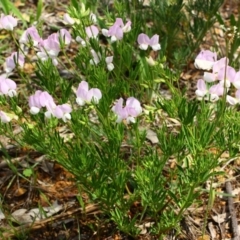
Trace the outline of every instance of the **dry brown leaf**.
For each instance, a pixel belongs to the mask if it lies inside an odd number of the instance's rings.
[[[158,140],[156,132],[152,131],[151,129],[147,129],[146,134],[147,132],[146,138],[151,141],[152,144],[155,144],[159,142],[159,140]]]
[[[1,209],[0,210],[0,221],[3,219],[5,219],[5,216]]]
[[[25,63],[24,66],[24,72],[28,74],[30,74],[34,73],[36,65],[35,63]]]
[[[14,2],[14,6],[18,8],[19,7],[24,6],[24,4],[21,0],[17,0]]]
[[[38,208],[34,208],[29,211],[26,209],[19,209],[13,212],[12,215],[13,220],[18,222],[20,224],[30,223],[35,221],[39,221],[46,218],[51,216],[57,213],[63,209],[63,205],[59,205],[56,200],[51,207],[43,207],[42,209]]]
[[[208,228],[211,235],[211,239],[213,240],[216,239],[217,235],[217,233],[212,222],[209,222],[208,224]]]
[[[240,188],[236,188],[232,191],[232,195],[235,197],[237,197],[240,193]]]
[[[18,197],[21,196],[26,193],[27,190],[24,188],[18,187],[20,188],[16,188],[18,189],[14,192],[14,196]]]
[[[147,228],[148,228],[154,225],[154,222],[149,222],[145,223],[141,225],[134,225],[137,227],[141,230],[140,234],[142,234],[142,235],[147,233]]]
[[[210,240],[210,236],[208,235],[204,235],[200,237],[196,240]]]
[[[141,127],[140,125],[139,130],[142,132],[146,131],[146,138],[153,144],[155,144],[159,142],[159,140],[158,140],[156,132],[153,131],[153,130],[146,128],[142,126]]]
[[[215,216],[212,216],[212,218],[216,223],[220,224],[226,221],[227,217],[227,214],[225,213],[221,214],[219,214]]]

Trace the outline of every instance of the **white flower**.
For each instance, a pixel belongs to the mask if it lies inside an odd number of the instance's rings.
[[[71,19],[70,15],[67,13],[63,15],[63,18],[66,23],[70,25],[72,25],[76,22],[75,21],[72,17]]]
[[[84,48],[86,45],[86,41],[79,36],[77,36],[76,39],[77,43],[78,41]]]
[[[92,22],[96,24],[97,22],[97,18],[95,14],[91,13],[89,17]]]
[[[96,51],[95,52],[92,48],[91,53],[93,57],[94,58],[90,60],[90,64],[93,65],[97,65],[101,60],[101,54],[98,52],[97,54]]]
[[[108,56],[110,57],[106,57],[105,62],[106,60],[107,68],[110,72],[111,71],[114,69],[114,66],[112,62],[113,62],[113,56]]]

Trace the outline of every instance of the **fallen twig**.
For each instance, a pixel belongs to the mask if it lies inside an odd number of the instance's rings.
[[[0,168],[2,168],[7,167],[11,162],[11,164],[15,164],[20,162],[28,157],[28,154],[26,154],[20,157],[12,158],[11,157],[11,161],[10,162],[7,158],[7,160],[3,160],[0,164]],[[38,157],[35,159],[33,160],[36,162],[41,162],[46,159],[46,155],[41,155],[43,156]]]
[[[233,198],[230,196],[228,196],[228,207],[231,218],[231,224],[233,235],[233,240],[239,240],[240,238],[240,234],[238,228],[238,223],[236,215],[236,211],[234,207],[234,205]],[[225,185],[226,189],[226,192],[230,195],[232,195],[232,186],[230,182],[231,181],[227,181]]]
[[[72,216],[74,215],[83,213],[83,209],[81,208],[75,208],[77,209],[69,210],[67,211],[52,217],[38,221],[32,223],[28,223],[20,226],[18,227],[11,227],[8,232],[3,233],[3,237],[7,239],[14,236],[17,233],[23,230],[25,231],[36,230],[44,227],[48,223],[56,221],[62,219],[66,219],[66,217]],[[96,204],[91,204],[87,206],[86,207],[84,213],[87,214],[91,214],[99,212],[99,206]]]

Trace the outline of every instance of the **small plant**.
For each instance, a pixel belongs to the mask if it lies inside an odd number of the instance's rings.
[[[218,170],[220,163],[219,158],[223,152],[229,151],[232,158],[237,155],[239,135],[238,113],[228,105],[240,104],[238,89],[235,97],[227,94],[231,87],[240,88],[240,73],[230,66],[227,56],[217,61],[217,54],[208,50],[202,50],[194,61],[196,67],[207,71],[197,84],[196,96],[200,101],[187,99],[173,84],[178,78],[181,67],[187,64],[206,32],[216,20],[216,13],[222,1],[190,1],[185,4],[181,1],[153,1],[146,7],[137,0],[126,3],[114,1],[114,12],[106,14],[106,19],[93,13],[85,2],[71,1],[68,12],[62,17],[69,29],[61,29],[44,38],[34,26],[28,27],[20,37],[15,31],[17,24],[17,19],[10,15],[3,15],[0,19],[0,29],[6,29],[18,48],[5,60],[5,76],[0,77],[1,108],[0,115],[1,134],[7,136],[21,146],[30,148],[47,155],[73,174],[78,185],[80,193],[87,193],[90,202],[97,203],[105,215],[107,221],[113,221],[120,230],[132,236],[139,236],[142,225],[147,224],[149,234],[160,239],[171,230],[178,227],[187,209],[199,201],[204,192],[203,187],[208,180],[225,173]],[[36,56],[35,77],[31,79],[24,72],[24,66],[26,62],[33,64],[24,48],[32,49]],[[17,72],[24,83],[25,89],[20,93],[18,86],[9,76],[13,71]],[[165,99],[159,93],[159,85],[163,82],[168,86],[172,95],[171,99]],[[152,145],[146,137],[150,128],[154,130],[158,141]],[[167,124],[169,118],[177,120],[179,125],[171,131]],[[78,44],[78,49],[73,57],[68,51],[73,41]],[[17,136],[13,133],[13,121],[23,129]],[[31,166],[23,171],[23,176],[28,177],[34,173]],[[62,126],[70,133],[63,136],[60,131]],[[38,20],[42,8],[41,3],[38,7]],[[66,77],[61,73],[63,68],[70,77]],[[156,125],[155,118],[160,118],[161,122]],[[152,21],[152,28],[144,27]],[[86,204],[79,198],[82,207]]]

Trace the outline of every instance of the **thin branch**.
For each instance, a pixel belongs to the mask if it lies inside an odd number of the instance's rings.
[[[228,207],[231,218],[231,224],[233,235],[233,240],[239,240],[240,238],[240,234],[238,228],[238,222],[236,214],[236,209],[235,211],[233,199],[231,196],[228,196]],[[230,181],[227,181],[225,185],[226,191],[229,195],[232,195],[232,186]]]

